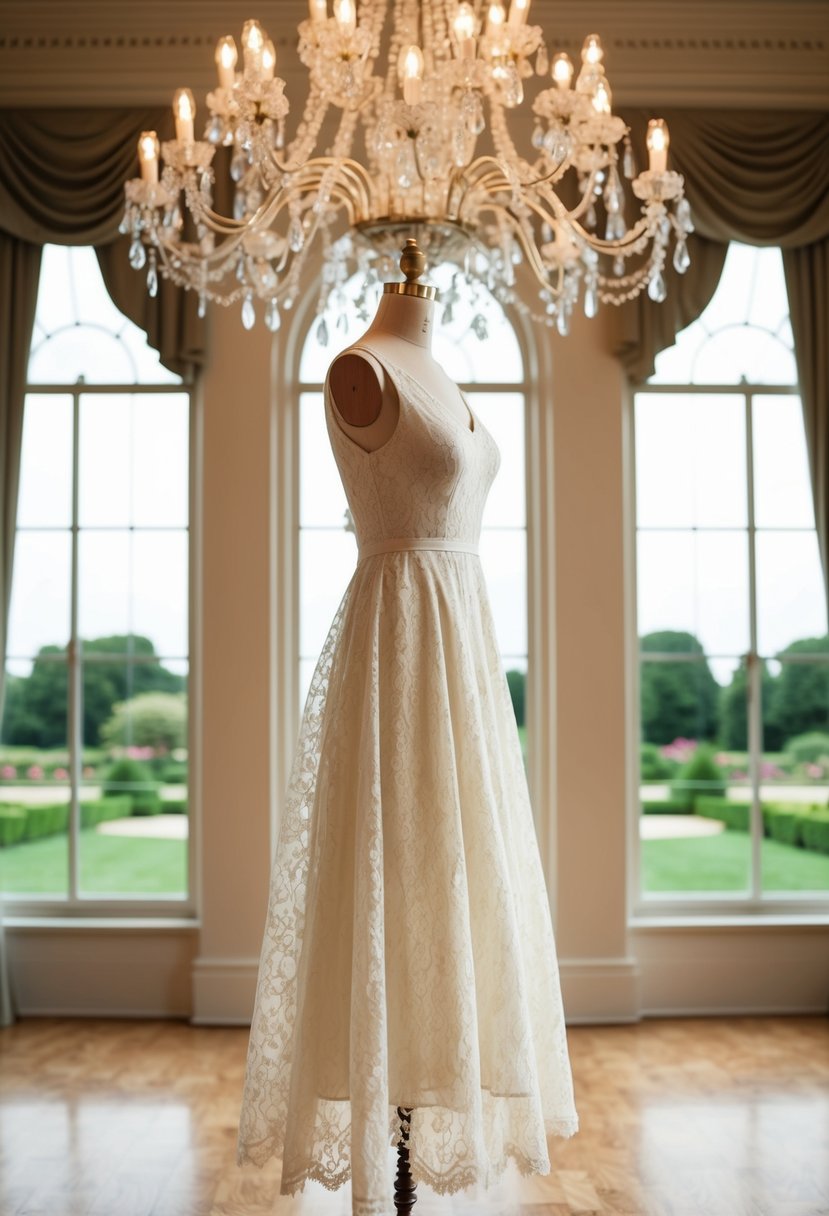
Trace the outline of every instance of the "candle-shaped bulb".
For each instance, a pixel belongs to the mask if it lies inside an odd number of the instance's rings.
[[[194,121],[196,109],[192,91],[183,87],[175,92],[173,102],[173,112],[175,120],[176,135],[177,141],[183,145],[192,144],[194,139]]]
[[[158,169],[159,141],[155,131],[143,131],[140,136],[138,142],[138,153],[142,180],[149,184],[158,184]]]
[[[217,66],[220,86],[227,90],[232,90],[235,78],[235,68],[238,57],[236,45],[232,36],[225,36],[219,39],[216,47],[215,58]]]
[[[661,119],[653,119],[649,121],[646,142],[649,155],[649,171],[656,173],[665,173],[667,169],[667,153],[670,141],[667,124]]]
[[[527,19],[530,0],[511,0],[508,20],[510,25],[515,26],[521,25],[525,23]]]
[[[356,28],[356,9],[354,0],[334,0],[333,10],[335,19],[341,31],[345,35],[349,35],[353,34]]]
[[[595,65],[602,61],[604,53],[599,36],[595,34],[587,35],[581,53],[582,62],[586,64]]]
[[[309,12],[312,23],[320,23],[326,21],[328,16],[327,7],[327,0],[309,0]]]
[[[565,52],[560,52],[554,57],[552,65],[552,76],[557,87],[561,89],[570,89],[574,72],[574,66],[569,56]]]
[[[421,49],[416,45],[412,44],[403,48],[400,55],[399,64],[399,70],[402,81],[404,100],[408,105],[418,105],[421,99],[424,59]]]
[[[474,42],[477,25],[474,9],[471,4],[464,1],[459,4],[453,23],[453,28],[458,50],[458,55],[462,58],[474,56]]]
[[[276,54],[274,45],[272,40],[268,39],[265,43],[262,53],[262,67],[263,75],[266,80],[272,80],[274,76],[276,59]]]
[[[245,70],[255,75],[259,74],[262,69],[262,59],[266,38],[265,32],[257,20],[252,19],[245,22],[242,35],[243,53]]]
[[[609,85],[605,79],[600,79],[596,86],[592,102],[595,111],[599,114],[611,114],[611,93]]]

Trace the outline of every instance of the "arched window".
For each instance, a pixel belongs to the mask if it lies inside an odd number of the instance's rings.
[[[705,312],[657,360],[655,376],[634,395],[638,612],[640,665],[641,746],[640,889],[644,901],[692,898],[754,908],[785,899],[794,906],[808,892],[829,892],[829,635],[781,252],[731,244],[718,290]]]
[[[93,249],[47,246],[44,251],[25,402],[19,499],[7,651],[5,700],[0,747],[0,884],[7,899],[79,905],[116,901],[118,913],[171,901],[177,910],[188,894],[187,729],[190,415],[190,390],[162,365],[140,330],[123,316],[108,297]]]
[[[526,740],[525,695],[528,655],[527,626],[527,537],[525,451],[525,368],[517,336],[499,304],[483,291],[474,302],[465,299],[454,289],[452,268],[446,264],[429,275],[441,291],[433,352],[448,374],[465,390],[473,409],[493,435],[501,451],[501,466],[487,502],[480,545],[504,667],[507,673],[522,742]],[[358,298],[359,285],[356,279],[345,287],[346,307],[317,318],[308,332],[300,360],[299,628],[298,633],[299,693],[302,704],[322,643],[356,562],[356,544],[347,513],[347,504],[327,436],[322,403],[322,380],[334,356],[365,330],[377,304],[374,298],[366,304]]]

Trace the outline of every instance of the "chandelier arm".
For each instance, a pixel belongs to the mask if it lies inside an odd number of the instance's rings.
[[[519,217],[515,216],[508,208],[492,201],[487,209],[485,206],[482,210],[490,209],[500,215],[502,219],[506,220],[519,240],[536,279],[545,290],[551,290],[556,297],[560,297],[564,289],[564,268],[560,263],[557,268],[558,272],[556,286],[551,281],[550,270],[543,261],[537,247],[533,241],[527,239],[527,235]]]

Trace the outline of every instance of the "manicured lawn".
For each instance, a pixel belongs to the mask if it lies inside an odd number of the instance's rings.
[[[747,888],[750,863],[750,839],[746,833],[725,830],[715,837],[642,840],[643,889],[648,893],[686,891],[741,891]],[[797,848],[766,839],[762,842],[763,882],[765,891],[829,891],[829,856]]]
[[[187,842],[183,840],[106,836],[91,829],[80,832],[80,864],[81,888],[84,893],[142,894],[183,896],[186,890]],[[0,888],[6,892],[44,894],[65,894],[67,889],[67,838],[61,835],[0,849]]]

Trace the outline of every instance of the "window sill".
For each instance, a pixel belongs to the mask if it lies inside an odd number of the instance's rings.
[[[198,931],[201,927],[200,919],[190,917],[148,916],[86,916],[82,915],[50,916],[25,916],[3,915],[2,923],[4,930],[55,930],[76,931],[80,930],[101,931]]]
[[[638,912],[628,918],[628,929],[635,931],[656,931],[680,929],[764,929],[807,928],[824,929],[829,926],[829,910],[822,909],[811,912],[786,912],[761,910],[755,913],[740,912],[735,914],[725,911],[692,913]]]

